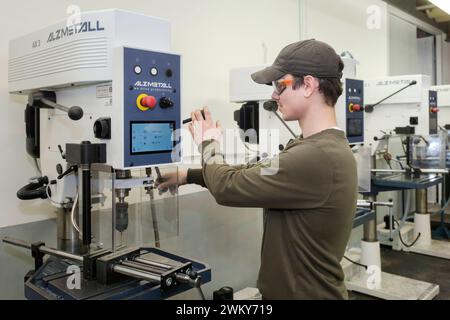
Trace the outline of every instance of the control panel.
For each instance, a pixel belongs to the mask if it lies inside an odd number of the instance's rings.
[[[180,70],[181,57],[178,55],[134,49],[124,48],[124,123],[124,167],[137,167],[181,162],[181,157],[179,145],[181,141],[176,131],[180,129],[181,123],[181,109],[180,86],[181,81]]]
[[[346,124],[346,132],[349,143],[353,144],[362,143],[364,142],[364,82],[361,80],[349,79],[345,79],[345,83],[344,90],[345,88]]]
[[[429,133],[430,135],[439,133],[438,132],[438,113],[439,111],[437,101],[437,91],[429,91]]]

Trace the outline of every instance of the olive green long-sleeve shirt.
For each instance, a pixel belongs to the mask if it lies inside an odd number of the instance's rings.
[[[188,170],[188,183],[195,183],[206,186],[220,205],[238,207],[264,207],[266,215],[262,248],[261,264],[258,281],[258,287],[265,299],[347,299],[347,292],[344,282],[344,274],[340,264],[351,232],[354,215],[356,210],[357,190],[357,176],[356,163],[343,131],[333,129],[329,129],[309,137],[292,140],[278,157],[252,165],[242,166],[230,166],[226,164],[220,150],[220,144],[215,141],[204,142],[200,148],[203,159],[203,170]]]

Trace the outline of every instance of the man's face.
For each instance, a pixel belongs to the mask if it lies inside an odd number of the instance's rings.
[[[272,99],[278,103],[279,109],[285,121],[290,121],[299,120],[305,112],[307,105],[303,86],[294,90],[293,88],[295,81],[294,77],[291,75],[287,75],[278,81],[277,89],[275,89],[272,95]]]

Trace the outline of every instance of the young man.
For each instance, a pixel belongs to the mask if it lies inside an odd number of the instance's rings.
[[[352,227],[352,223],[356,209],[357,191],[357,175],[356,164],[344,132],[337,127],[334,107],[343,90],[341,82],[343,62],[333,49],[325,43],[314,40],[309,40],[291,44],[282,50],[273,65],[252,75],[253,80],[260,84],[273,84],[274,90],[272,97],[278,104],[285,121],[297,120],[303,132],[302,137],[291,141],[276,159],[253,165],[232,167],[226,164],[220,151],[221,126],[219,122],[215,123],[208,109],[204,108],[205,119],[199,110],[193,113],[190,130],[203,156],[203,169],[182,171],[177,184],[196,183],[208,188],[219,204],[236,207],[260,207],[265,209],[265,222],[258,287],[265,299],[347,299],[347,292],[344,282],[344,274],[340,265]],[[262,174],[263,169],[272,163],[279,168],[275,175]],[[166,181],[158,187],[163,189],[177,183],[175,177],[167,177]]]

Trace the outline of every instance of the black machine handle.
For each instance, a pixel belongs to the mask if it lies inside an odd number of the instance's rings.
[[[70,119],[76,121],[80,120],[83,116],[84,113],[82,108],[78,106],[68,107],[63,106],[45,98],[41,98],[39,99],[45,106],[60,110],[67,113]]]
[[[395,95],[412,86],[417,84],[417,80],[413,80],[406,86],[397,91],[383,99],[374,104],[370,105],[366,105],[364,109],[366,113],[370,113],[373,112],[375,106],[377,106],[388,99]]]
[[[56,103],[56,94],[51,91],[38,91],[40,92],[31,93],[29,96],[28,106],[29,105],[35,108],[44,108],[57,109],[67,113],[70,119],[76,121],[82,118],[84,113],[82,108],[78,106],[68,107]]]
[[[26,145],[27,153],[35,159],[40,158],[40,108],[52,108],[67,112],[69,118],[75,121],[80,120],[83,116],[83,109],[77,106],[69,108],[56,103],[56,94],[51,91],[38,91],[40,92],[31,93],[28,98],[28,103],[25,110],[26,138]]]

